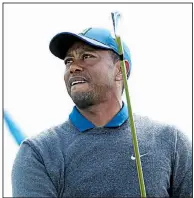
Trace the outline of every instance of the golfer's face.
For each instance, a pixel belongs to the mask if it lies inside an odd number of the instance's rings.
[[[108,90],[103,90],[111,87],[111,83],[113,83],[113,62],[111,58],[110,53],[106,50],[101,50],[92,48],[92,47],[81,42],[77,42],[69,49],[64,60],[65,66],[65,71],[64,78],[69,95],[72,97],[79,93],[84,93],[94,91],[96,91],[92,94],[97,94],[97,93],[106,91]]]

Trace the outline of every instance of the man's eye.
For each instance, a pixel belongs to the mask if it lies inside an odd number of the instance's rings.
[[[82,56],[84,60],[90,58],[94,58],[94,56],[90,54],[85,54]]]
[[[72,58],[68,58],[64,60],[65,65],[68,65],[72,63],[73,62]]]

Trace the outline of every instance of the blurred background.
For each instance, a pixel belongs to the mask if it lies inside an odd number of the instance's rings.
[[[49,43],[52,37],[59,32],[68,31],[80,32],[86,28],[91,27],[104,27],[113,31],[111,16],[111,11],[118,11],[122,14],[121,29],[123,39],[128,45],[131,51],[132,63],[132,72],[128,82],[131,97],[131,101],[134,113],[148,116],[152,119],[167,123],[174,125],[186,134],[192,140],[192,8],[191,4],[4,4],[4,110],[9,113],[9,118],[16,123],[20,130],[28,137],[33,136],[50,127],[60,124],[66,120],[74,105],[66,92],[65,85],[63,81],[64,67],[63,61],[53,56],[49,50]],[[12,197],[11,180],[11,171],[14,160],[19,147],[15,139],[6,124],[4,126],[4,197]],[[125,100],[125,94],[122,99]]]

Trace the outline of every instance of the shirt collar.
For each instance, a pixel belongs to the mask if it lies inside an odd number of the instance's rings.
[[[75,105],[72,111],[69,116],[69,118],[74,126],[81,132],[83,132],[87,130],[95,128],[96,126],[87,119],[80,113],[76,107]],[[123,105],[119,112],[103,127],[118,127],[122,125],[128,118],[128,111],[127,106],[123,101]]]

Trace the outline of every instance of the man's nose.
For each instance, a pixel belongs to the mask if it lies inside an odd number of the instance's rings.
[[[71,64],[70,71],[71,74],[77,72],[83,71],[83,68],[75,64],[73,64],[72,66]]]

